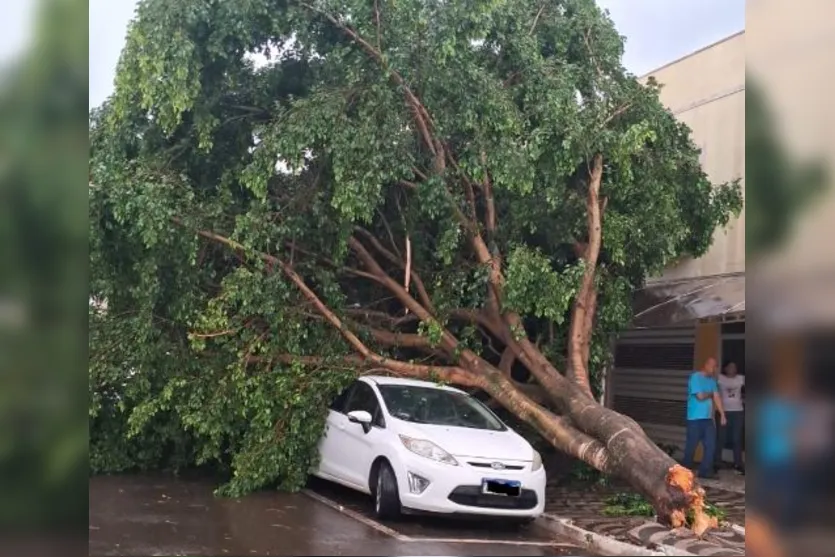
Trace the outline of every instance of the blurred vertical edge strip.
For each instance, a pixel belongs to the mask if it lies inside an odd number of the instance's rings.
[[[13,47],[15,52],[0,52],[0,267],[0,555],[79,555],[85,553],[87,512],[87,447],[86,388],[88,268],[87,252],[88,70],[88,12],[85,0],[13,0],[0,5],[0,35],[27,37],[23,46],[4,40],[0,45]],[[13,16],[22,12],[32,14],[30,29],[20,30],[20,19]]]
[[[748,269],[748,405],[752,461],[748,467],[747,554],[756,557],[781,557],[785,555],[834,555],[835,487],[830,465],[835,457],[835,257],[835,113],[832,102],[835,87],[835,4],[827,0],[798,0],[794,2],[748,0],[746,13],[747,83],[746,104],[746,261]]]

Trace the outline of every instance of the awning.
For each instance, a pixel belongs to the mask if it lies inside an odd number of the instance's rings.
[[[745,274],[735,274],[665,282],[651,283],[635,292],[633,299],[633,316],[632,328],[658,328],[691,325],[703,320],[714,320],[737,319],[745,314]]]

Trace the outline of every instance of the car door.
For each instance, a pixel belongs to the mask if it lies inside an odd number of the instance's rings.
[[[342,463],[343,454],[342,449],[345,426],[348,422],[344,412],[348,400],[359,382],[354,382],[341,393],[330,406],[323,433],[318,446],[320,458],[318,472],[323,475],[342,481],[347,481],[341,471],[345,467]]]
[[[341,472],[347,480],[368,490],[368,482],[371,465],[379,452],[378,445],[385,442],[385,423],[380,403],[376,393],[370,385],[364,382],[358,382],[348,398],[345,408],[346,425],[340,434],[340,445],[339,449],[342,453],[342,465]],[[359,410],[364,410],[372,416],[372,428],[366,433],[361,424],[349,422],[347,418],[347,413]]]

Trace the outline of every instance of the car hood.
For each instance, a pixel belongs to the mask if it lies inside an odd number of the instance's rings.
[[[425,439],[434,443],[455,457],[464,457],[531,462],[533,458],[533,448],[525,439],[515,432],[509,429],[502,431],[493,431],[459,427],[416,424],[399,421],[399,433],[418,439]]]

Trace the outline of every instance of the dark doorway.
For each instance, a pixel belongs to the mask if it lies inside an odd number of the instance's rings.
[[[745,343],[744,332],[741,334],[735,331],[732,332],[728,331],[723,326],[723,335],[721,343],[721,355],[722,361],[721,363],[723,370],[725,365],[731,362],[735,363],[739,374],[744,377],[745,375]],[[725,451],[724,449],[733,450],[732,439],[728,434],[726,441],[725,446],[721,447],[717,444],[717,450]],[[742,432],[743,446],[745,448],[745,427],[743,426]],[[743,400],[745,400],[745,387],[743,387]]]

